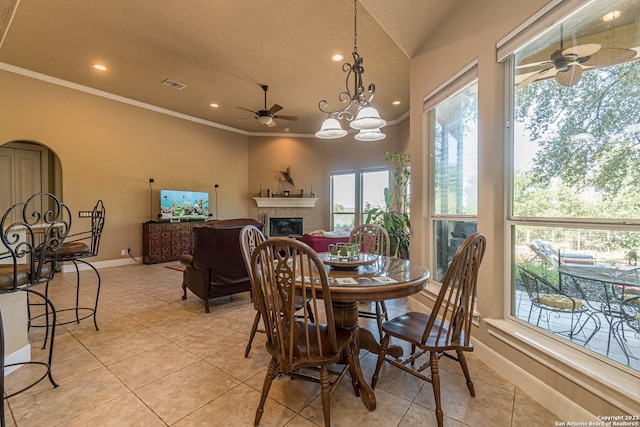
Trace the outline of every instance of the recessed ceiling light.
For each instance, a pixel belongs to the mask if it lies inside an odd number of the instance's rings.
[[[343,60],[343,55],[339,54],[334,54],[331,58],[332,60],[337,62]]]
[[[106,71],[107,69],[107,67],[103,65],[99,64],[94,64],[93,67],[94,69],[102,71]]]
[[[618,10],[614,10],[604,15],[602,19],[604,20],[602,21],[611,21],[616,19],[620,16],[621,12]]]
[[[213,108],[218,108],[219,106],[220,105],[216,103],[212,103],[209,105]]]
[[[393,101],[392,104],[395,105],[400,105],[401,103],[401,101],[397,100],[395,101]]]

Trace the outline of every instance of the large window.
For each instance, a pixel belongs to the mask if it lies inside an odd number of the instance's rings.
[[[432,225],[435,238],[434,256],[432,268],[436,282],[442,280],[455,252],[464,239],[476,231],[477,201],[477,168],[478,138],[477,119],[478,115],[477,84],[474,73],[466,72],[460,79],[456,79],[444,89],[459,89],[450,96],[427,109],[427,116],[431,125],[430,148],[433,161],[432,192],[433,198]]]
[[[511,315],[550,335],[636,370],[640,370],[640,342],[638,335],[640,272],[637,260],[640,249],[640,186],[640,65],[637,61],[640,42],[640,2],[600,0],[589,4],[521,47],[509,59],[513,108],[511,190],[509,223],[512,249]]]
[[[389,187],[389,170],[386,168],[357,171],[359,172],[349,172],[335,173],[331,175],[331,203],[332,211],[331,215],[332,229],[337,230],[344,230],[351,229],[364,222],[369,208],[384,208],[384,189]]]

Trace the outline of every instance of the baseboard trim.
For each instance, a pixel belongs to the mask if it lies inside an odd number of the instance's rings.
[[[587,420],[600,421],[597,417],[536,377],[524,370],[519,366],[476,339],[472,339],[475,356],[525,393],[530,396],[548,410],[563,420]],[[409,298],[409,310],[421,311],[427,313],[431,312],[430,308],[415,298]]]
[[[7,365],[15,363],[25,363],[31,361],[31,348],[29,343],[20,349],[8,355],[5,355],[4,363]],[[4,372],[6,376],[11,373],[20,368],[22,366],[16,366],[6,367]]]
[[[474,354],[481,360],[539,403],[562,420],[599,421],[597,417],[567,397],[537,378],[521,368],[517,365],[481,342],[472,339],[474,346]]]
[[[91,264],[97,269],[113,267],[131,265],[141,263],[137,261],[130,258],[125,258],[121,259],[110,260],[91,262]],[[62,267],[62,272],[65,273],[71,272],[75,272],[75,268],[73,263],[64,263]],[[78,267],[80,271],[90,270],[90,267],[82,263],[78,263]]]

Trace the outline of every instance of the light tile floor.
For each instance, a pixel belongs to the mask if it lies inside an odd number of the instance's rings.
[[[90,319],[56,328],[53,374],[60,387],[54,389],[47,380],[5,402],[7,426],[252,426],[269,358],[263,346],[263,338],[258,334],[249,358],[243,357],[249,331],[255,314],[248,293],[215,299],[210,314],[205,314],[202,301],[189,292],[186,302],[181,300],[181,273],[164,265],[138,265],[103,269],[97,332]],[[446,426],[553,426],[559,419],[471,354],[468,358],[471,375],[475,385],[476,397],[471,399],[458,364],[441,358],[442,399]],[[334,426],[436,426],[432,386],[385,363],[375,392],[378,407],[370,413],[354,394],[349,379],[343,381],[331,398],[331,421]],[[304,381],[281,378],[274,382],[265,409],[262,426],[309,426],[324,425],[318,385]],[[74,300],[75,273],[57,274],[49,292],[58,309],[71,306]],[[6,391],[10,392],[36,374],[29,365],[7,376]],[[95,274],[82,271],[82,305],[88,305],[95,294]],[[32,328],[29,334],[34,360],[43,360],[44,352],[40,350],[44,328]],[[377,357],[362,350],[360,357],[365,379],[370,380]],[[392,316],[406,310],[405,299],[386,303]],[[68,319],[69,311],[61,314]]]

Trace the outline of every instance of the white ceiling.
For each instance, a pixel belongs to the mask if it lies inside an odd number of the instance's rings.
[[[0,36],[7,29],[0,50],[0,60],[6,69],[17,67],[251,133],[274,133],[313,134],[326,116],[316,108],[320,99],[326,99],[333,110],[339,108],[338,95],[345,87],[346,74],[341,69],[342,62],[352,62],[354,25],[353,3],[346,0],[164,0],[142,1],[120,0],[0,0]],[[373,103],[388,122],[402,119],[409,108],[409,59],[438,25],[443,22],[459,1],[423,0],[361,0],[358,4],[358,52],[364,60],[363,84],[375,83],[377,91]],[[298,122],[279,120],[274,128],[267,128],[237,106],[255,110],[264,108],[264,97],[260,84],[269,85],[267,108],[276,103],[284,107],[280,114],[299,117]],[[188,85],[180,90],[161,85],[166,78]],[[97,72],[90,66],[100,62],[108,67],[107,72]],[[329,58],[336,53],[344,54],[345,60],[335,63]],[[15,2],[17,6],[11,22],[5,17]],[[208,105],[213,102],[220,104],[216,110]],[[402,102],[398,107],[391,104],[396,100]]]

